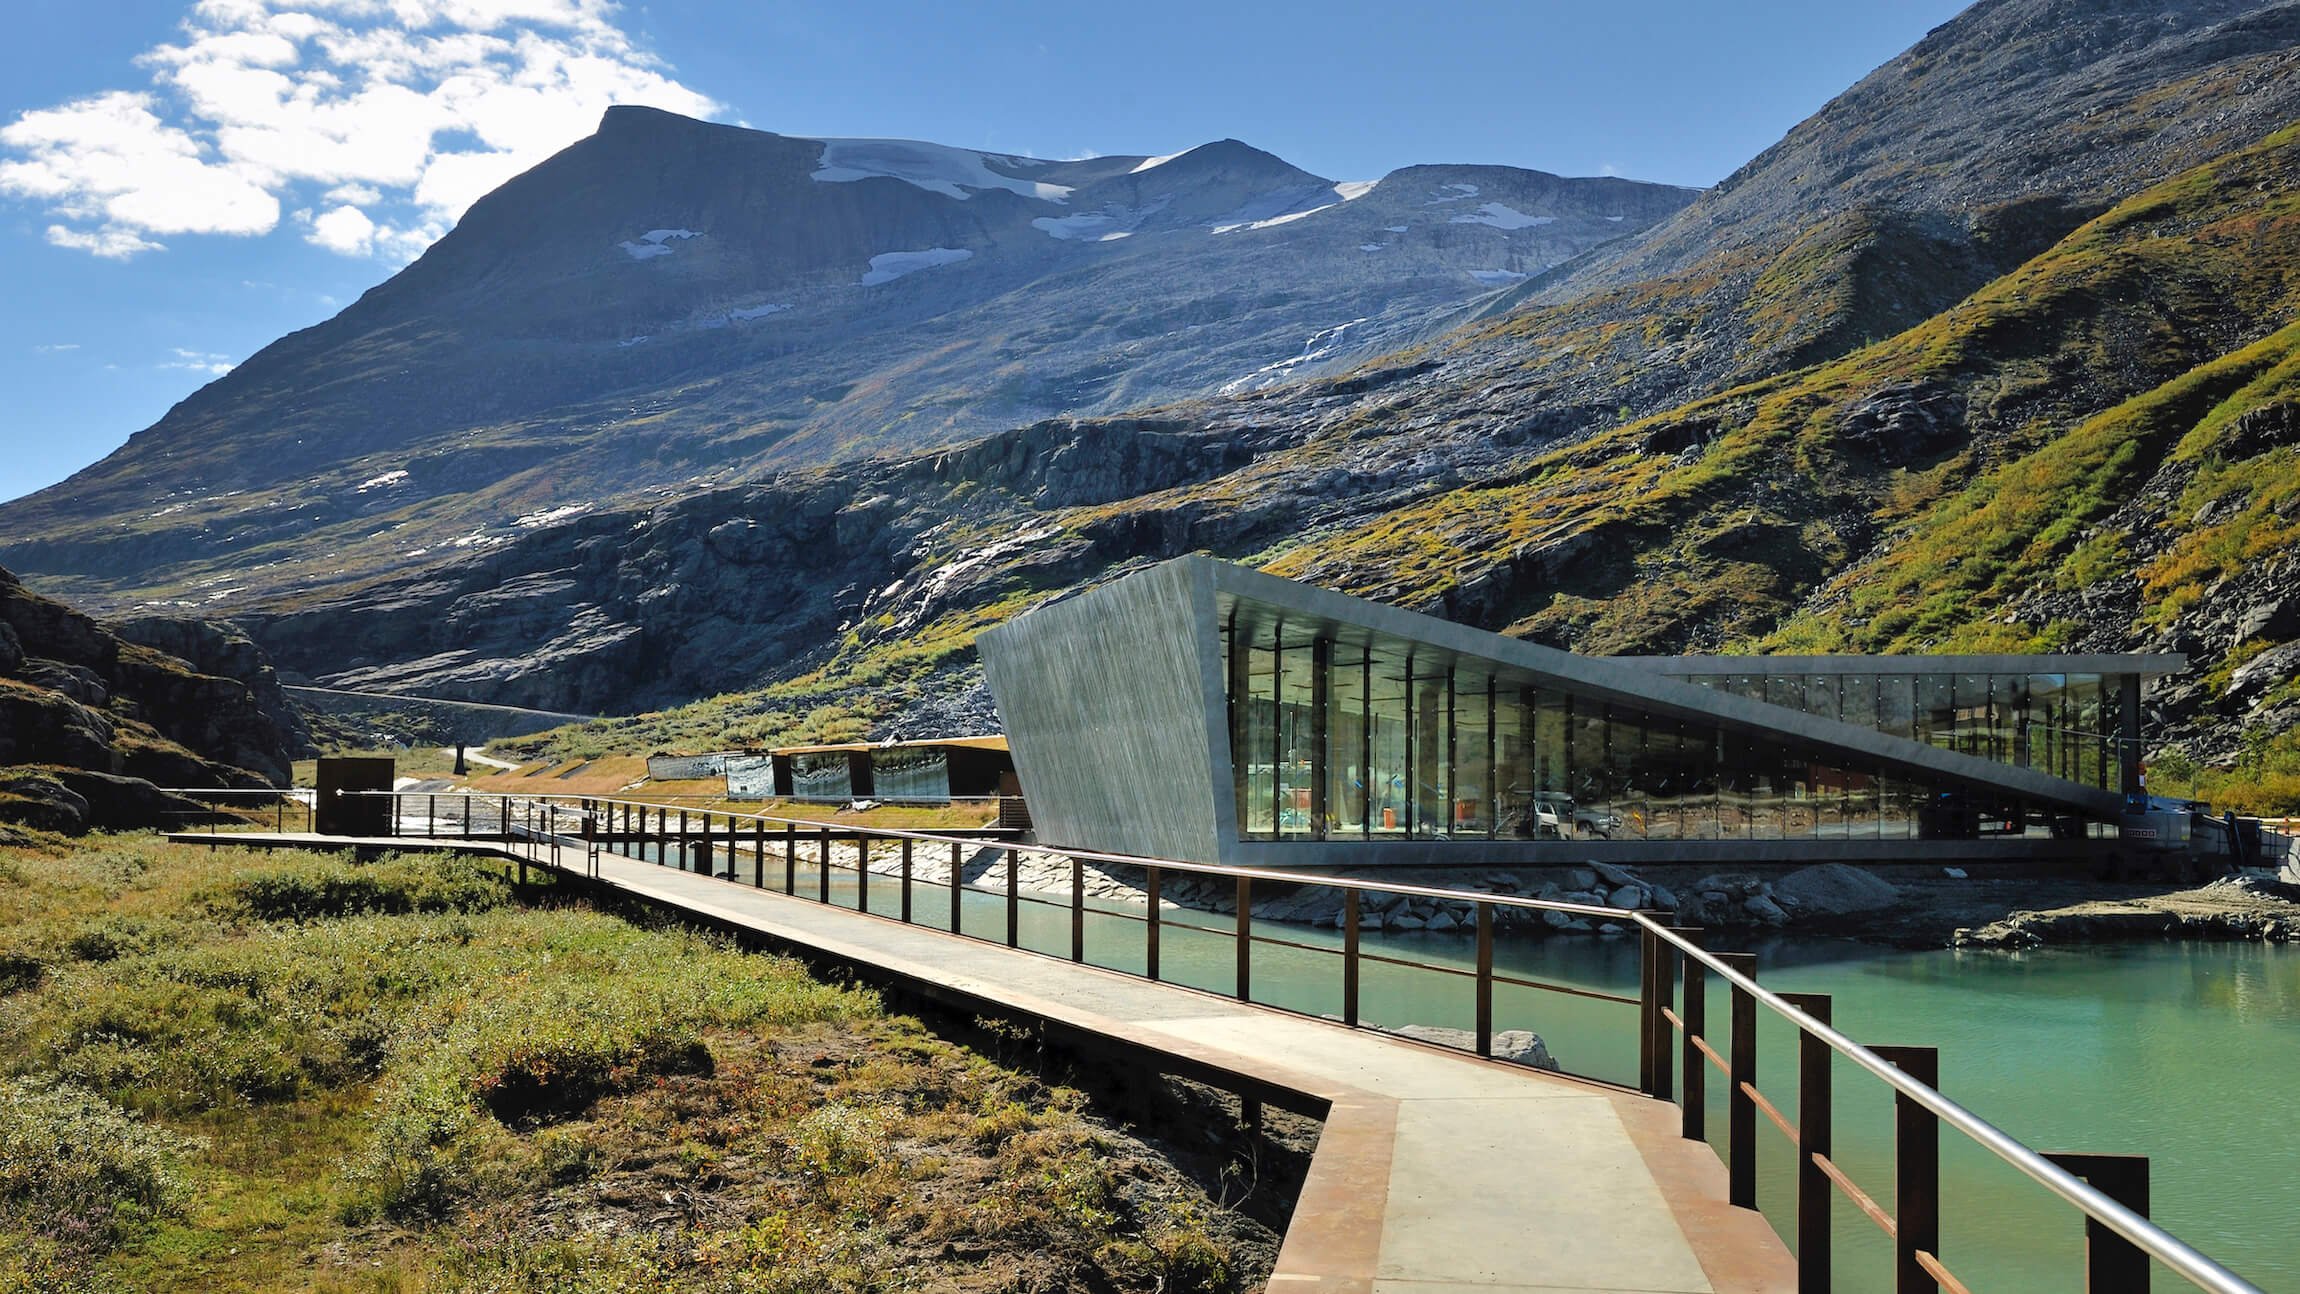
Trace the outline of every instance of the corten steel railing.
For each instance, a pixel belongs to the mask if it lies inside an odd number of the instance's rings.
[[[500,840],[556,850],[564,842],[585,847],[589,874],[597,875],[598,850],[623,843],[739,884],[738,855],[750,855],[752,887],[768,888],[770,854],[780,854],[779,890],[798,897],[801,846],[812,846],[816,902],[832,902],[833,840],[855,845],[855,911],[911,923],[914,861],[921,845],[949,850],[950,931],[964,934],[960,899],[966,891],[961,853],[968,848],[1005,854],[1004,943],[1019,948],[1020,912],[1025,903],[1069,910],[1069,961],[1086,962],[1084,867],[1091,862],[1139,869],[1146,903],[1143,915],[1096,907],[1093,914],[1144,925],[1146,978],[1161,981],[1161,883],[1171,873],[1225,879],[1235,883],[1235,997],[1250,1002],[1254,947],[1277,946],[1341,958],[1343,1024],[1360,1028],[1360,970],[1380,962],[1473,980],[1476,1054],[1492,1055],[1494,987],[1508,985],[1637,1008],[1638,1091],[1681,1104],[1681,1134],[1706,1141],[1710,1072],[1726,1081],[1728,1196],[1735,1207],[1758,1208],[1758,1115],[1774,1125],[1797,1149],[1793,1217],[1800,1294],[1832,1289],[1832,1203],[1839,1194],[1894,1242],[1894,1294],[1969,1290],[1941,1257],[1940,1135],[1943,1128],[1964,1137],[2077,1211],[2084,1221],[2088,1294],[2140,1294],[2149,1288],[2152,1261],[2200,1289],[2226,1294],[2262,1294],[2256,1287],[2149,1221],[2146,1157],[2035,1151],[1938,1091],[1938,1051],[1928,1047],[1864,1045],[1832,1027],[1829,995],[1773,992],[1757,982],[1754,955],[1704,949],[1697,929],[1668,926],[1656,913],[1367,880],[1033,846],[944,832],[891,830],[733,812],[693,814],[647,802],[598,797],[456,797],[380,791],[347,793],[392,796],[395,832],[403,822],[400,800],[423,801],[434,824],[441,799],[492,800]],[[1634,997],[1503,973],[1494,967],[1495,914],[1507,908],[1633,923],[1640,941],[1639,994]],[[1374,952],[1361,945],[1365,895],[1429,898],[1474,905],[1476,947],[1473,970]],[[1833,1064],[1840,1057],[1893,1092],[1893,1208],[1888,1210],[1833,1158]],[[1339,950],[1253,931],[1253,886],[1258,883],[1342,889],[1342,945]],[[1759,1010],[1790,1023],[1797,1032],[1797,1108],[1784,1113],[1757,1084]],[[1068,902],[1021,891],[1019,860],[1025,850],[1069,859]],[[868,845],[888,842],[899,848],[900,901],[896,912],[872,907]],[[1706,1014],[1712,979],[1727,992],[1726,1048],[1718,1050]]]

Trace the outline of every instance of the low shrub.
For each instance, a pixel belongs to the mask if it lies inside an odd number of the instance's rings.
[[[291,863],[242,873],[234,879],[232,890],[243,909],[257,920],[310,921],[366,914],[481,912],[500,907],[509,900],[509,885],[499,876],[476,866],[467,858],[430,855],[390,856],[370,864],[352,864],[311,855]]]
[[[197,1144],[144,1123],[92,1093],[72,1085],[32,1079],[0,1078],[0,1216],[11,1226],[45,1238],[70,1251],[101,1250],[116,1242],[125,1230],[142,1221],[180,1213],[190,1194],[177,1162]]]

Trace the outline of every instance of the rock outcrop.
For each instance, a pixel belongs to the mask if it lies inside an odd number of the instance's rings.
[[[52,832],[148,826],[184,821],[199,806],[159,790],[161,786],[254,788],[287,783],[292,760],[311,744],[261,650],[237,629],[188,621],[150,620],[117,632],[62,603],[33,593],[0,569],[0,819]],[[180,648],[199,664],[146,643]]]

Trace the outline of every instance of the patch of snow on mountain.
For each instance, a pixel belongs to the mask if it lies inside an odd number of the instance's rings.
[[[1253,200],[1209,226],[1212,233],[1221,234],[1242,230],[1264,229],[1296,220],[1339,204],[1332,186],[1306,186],[1267,193]]]
[[[1626,218],[1622,215],[1610,215],[1605,217],[1606,220],[1617,223],[1622,221]]]
[[[1196,150],[1190,149],[1178,153],[1151,157],[1147,158],[1131,170],[1128,174],[1140,174],[1163,165]]]
[[[1423,205],[1439,205],[1459,201],[1478,196],[1480,189],[1479,185],[1467,183],[1448,183],[1440,187],[1439,195]]]
[[[1340,346],[1349,330],[1367,322],[1368,318],[1362,317],[1310,334],[1299,354],[1255,370],[1243,377],[1224,384],[1219,390],[1224,395],[1268,387],[1287,380],[1299,370],[1331,357]]]
[[[972,250],[937,247],[914,251],[882,253],[870,257],[871,269],[860,278],[859,283],[866,286],[883,284],[912,273],[962,261],[972,257]]]
[[[758,306],[733,309],[728,312],[728,318],[737,321],[747,321],[761,318],[792,309],[789,304],[763,304]]]
[[[409,473],[403,468],[382,473],[363,482],[355,488],[357,493],[365,493],[375,489],[391,487],[407,479]]]
[[[1386,248],[1387,243],[1362,243],[1358,246],[1360,251],[1369,253],[1373,252],[1377,252]]]
[[[1499,269],[1469,270],[1470,275],[1479,282],[1487,286],[1506,286],[1521,282],[1530,277],[1529,274]]]
[[[1129,236],[1132,232],[1125,217],[1106,211],[1098,213],[1086,213],[1058,218],[1041,216],[1032,220],[1031,225],[1060,241],[1111,241]]]
[[[1408,226],[1404,225],[1397,225],[1385,227],[1386,232],[1397,233],[1404,233],[1408,231]]]
[[[1373,190],[1380,183],[1378,179],[1364,181],[1349,181],[1339,182],[1332,186],[1333,192],[1345,202],[1354,200]]]
[[[569,505],[557,508],[527,513],[514,520],[514,525],[526,528],[536,528],[550,525],[563,521],[590,510],[592,505],[586,503]]]
[[[1488,202],[1481,205],[1476,213],[1453,216],[1450,223],[1482,224],[1505,230],[1515,230],[1555,223],[1556,217],[1529,215],[1499,202]]]
[[[618,348],[627,348],[643,344],[651,340],[651,335],[636,335],[618,342]]]
[[[922,141],[878,139],[825,139],[820,167],[810,177],[819,182],[850,182],[879,177],[898,179],[926,190],[964,201],[973,195],[967,190],[1003,189],[1020,195],[1058,203],[1067,202],[1071,187],[1005,176],[989,168],[986,154]],[[1017,159],[1000,157],[1003,162],[1014,163]]]
[[[670,254],[673,249],[668,245],[671,240],[681,240],[699,237],[700,232],[683,228],[665,228],[647,231],[638,241],[625,240],[617,245],[633,260],[643,260]]]

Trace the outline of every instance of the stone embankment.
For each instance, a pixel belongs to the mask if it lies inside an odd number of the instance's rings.
[[[1779,929],[1800,925],[1823,927],[1892,907],[1902,896],[1893,884],[1843,863],[1800,868],[1770,881],[1749,873],[1705,873],[1676,884],[1626,868],[1594,861],[1582,865],[1514,870],[1438,868],[1371,874],[1337,873],[1335,878],[1381,881],[1611,909],[1623,914],[1619,921],[1502,904],[1494,912],[1496,929],[1583,935],[1626,935],[1635,929],[1627,913],[1640,910],[1705,927]],[[1474,902],[1367,891],[1361,901],[1361,930],[1398,932],[1473,932],[1477,917]],[[1254,887],[1254,919],[1338,929],[1343,923],[1344,892],[1331,885],[1262,883]],[[1236,912],[1236,884],[1227,878],[1167,870],[1160,879],[1161,907],[1228,915]],[[1016,860],[1022,893],[1067,902],[1071,891],[1071,859],[1060,853],[1025,849]],[[1086,899],[1100,903],[1146,903],[1148,882],[1140,868],[1088,862],[1081,871]],[[1007,887],[1008,856],[1003,849],[981,849],[960,859],[963,882],[970,887],[1002,893]],[[948,884],[949,856],[938,847],[914,850],[913,875],[921,884]],[[880,841],[868,850],[873,875],[899,875],[900,846]],[[852,844],[834,844],[831,861],[836,869],[851,869],[857,860]]]

